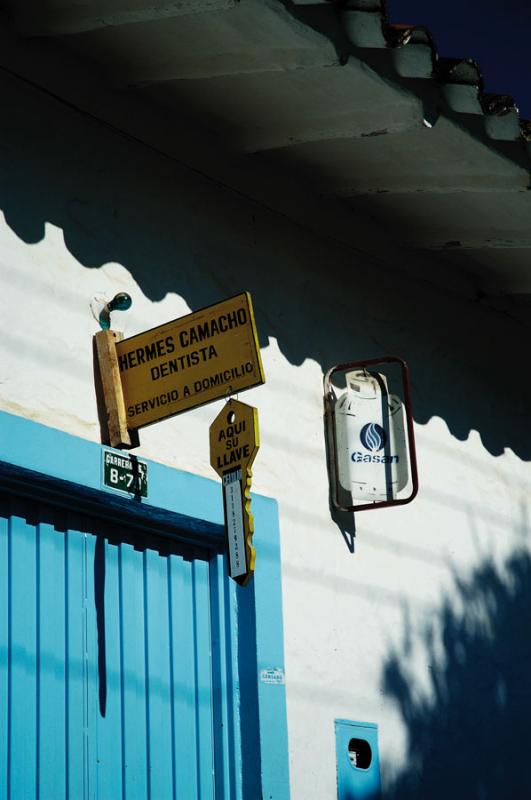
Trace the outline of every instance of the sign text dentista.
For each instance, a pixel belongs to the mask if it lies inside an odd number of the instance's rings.
[[[131,428],[138,428],[225,396],[261,384],[265,380],[262,367],[250,295],[243,293],[234,297],[120,342],[116,347],[128,423]]]

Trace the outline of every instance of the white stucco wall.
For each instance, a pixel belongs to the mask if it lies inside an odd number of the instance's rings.
[[[385,680],[393,655],[408,678],[413,701],[431,703],[438,695],[433,676],[448,661],[447,642],[440,638],[445,601],[459,609],[463,596],[456,584],[490,561],[504,574],[506,558],[521,548],[528,550],[529,439],[524,422],[529,407],[525,391],[507,376],[524,381],[514,349],[522,334],[516,325],[476,304],[430,286],[428,258],[425,284],[393,274],[393,263],[380,264],[342,248],[220,188],[11,82],[3,88],[12,108],[9,123],[0,134],[4,177],[0,229],[0,269],[2,292],[0,408],[98,442],[99,435],[93,386],[91,338],[98,328],[89,308],[93,298],[127,291],[133,298],[133,309],[112,319],[128,336],[248,288],[253,294],[267,383],[240,396],[259,408],[262,445],[254,467],[254,490],[277,498],[280,510],[288,712],[292,796],[297,800],[335,797],[335,717],[378,722],[384,785],[391,787],[394,775],[408,764],[409,719]],[[322,413],[322,374],[336,362],[393,353],[405,358],[411,365],[421,490],[411,506],[357,515],[354,554],[330,517]],[[141,431],[140,455],[209,477],[208,426],[222,405],[216,403]],[[435,628],[432,653],[425,634],[430,624]],[[38,116],[38,129],[28,123]]]

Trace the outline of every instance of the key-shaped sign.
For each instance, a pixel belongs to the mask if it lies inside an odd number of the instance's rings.
[[[211,465],[222,479],[229,576],[241,585],[245,585],[250,579],[254,571],[255,559],[255,551],[252,542],[254,527],[253,517],[250,511],[251,500],[250,493],[252,474],[251,467],[259,447],[258,416],[256,408],[235,400],[230,399],[210,427],[210,451]]]

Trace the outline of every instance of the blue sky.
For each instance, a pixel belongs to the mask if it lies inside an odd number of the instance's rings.
[[[440,55],[450,57],[467,57],[475,59],[479,63],[484,79],[485,91],[513,95],[522,117],[531,120],[531,89],[530,82],[531,46],[531,0],[388,0],[388,10],[390,21],[424,25],[430,29]]]

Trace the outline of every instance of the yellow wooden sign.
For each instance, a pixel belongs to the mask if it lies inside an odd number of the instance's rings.
[[[265,382],[250,293],[245,292],[221,302],[167,323],[117,343],[116,348],[126,411],[127,426],[132,429],[140,428],[187,410]]]
[[[255,563],[255,550],[252,544],[254,529],[250,492],[252,475],[251,468],[259,447],[258,416],[256,408],[231,399],[218,415],[210,427],[210,453],[211,465],[222,479],[226,538],[228,559],[228,570],[230,577],[241,585],[245,585],[250,579],[254,571]]]

